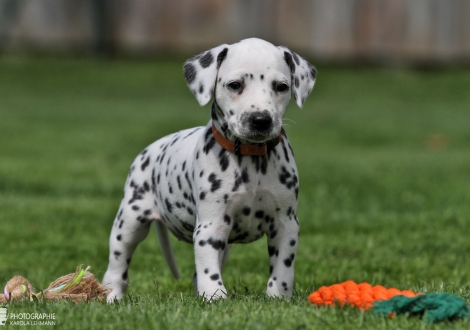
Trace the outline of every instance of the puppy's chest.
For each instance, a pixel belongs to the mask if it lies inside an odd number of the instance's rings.
[[[196,195],[200,198],[199,203],[200,207],[208,207],[213,209],[216,214],[220,214],[219,222],[223,222],[231,227],[228,243],[248,243],[256,240],[266,234],[272,238],[276,235],[282,210],[286,210],[286,203],[294,204],[295,189],[294,184],[290,189],[285,186],[284,172],[289,171],[289,177],[297,184],[295,164],[287,165],[274,154],[264,156],[242,157],[230,156],[230,164],[225,171],[206,172],[212,167],[206,165],[205,169],[200,171],[200,180],[195,186],[199,189]],[[207,225],[206,219],[199,219],[203,225]]]
[[[268,234],[275,230],[278,224],[279,214],[280,210],[279,203],[272,193],[268,191],[262,190],[254,195],[247,193],[243,193],[233,196],[233,199],[228,204],[225,210],[227,216],[224,216],[224,221],[231,220],[232,229],[229,236],[229,243],[248,243],[261,238],[264,234]]]

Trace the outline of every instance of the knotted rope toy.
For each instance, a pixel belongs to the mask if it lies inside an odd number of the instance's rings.
[[[75,272],[61,277],[50,284],[48,288],[38,293],[34,293],[31,283],[22,276],[15,276],[8,281],[4,289],[4,294],[0,294],[0,303],[14,302],[27,299],[31,301],[38,300],[66,300],[70,299],[75,302],[80,302],[95,299],[101,300],[106,297],[110,290],[100,283],[89,270],[90,266],[83,270],[81,266],[78,266]]]
[[[425,315],[425,321],[429,323],[434,323],[447,320],[452,321],[466,317],[470,317],[470,309],[461,298],[455,295],[444,293],[439,294],[435,293],[428,294],[418,293],[408,290],[401,291],[395,288],[386,288],[380,285],[372,286],[368,283],[357,284],[352,280],[329,286],[322,286],[316,291],[310,294],[308,298],[309,302],[318,306],[327,305],[338,305],[343,306],[347,304],[366,310],[372,309],[375,312],[382,315],[388,315],[393,318],[396,315],[407,314],[411,316],[421,316]]]

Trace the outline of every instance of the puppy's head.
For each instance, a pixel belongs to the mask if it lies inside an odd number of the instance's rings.
[[[231,134],[240,139],[250,142],[261,143],[274,138],[279,135],[282,127],[282,118],[285,111],[293,94],[299,107],[301,107],[314,86],[316,74],[315,68],[297,54],[282,46],[277,47],[261,39],[250,38],[231,45],[221,45],[205,52],[187,61],[184,66],[184,71],[187,83],[201,105],[206,105],[215,93],[215,103],[213,109],[213,120],[218,121],[226,127]]]

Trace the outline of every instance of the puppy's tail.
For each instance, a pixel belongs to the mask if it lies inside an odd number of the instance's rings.
[[[175,279],[179,279],[180,275],[179,271],[174,255],[169,237],[168,230],[164,224],[160,221],[156,221],[156,230],[160,246],[165,259],[169,267],[171,272]]]

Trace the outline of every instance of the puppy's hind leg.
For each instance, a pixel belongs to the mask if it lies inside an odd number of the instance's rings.
[[[110,247],[109,262],[108,267],[103,280],[103,284],[112,289],[111,293],[107,297],[107,302],[112,302],[116,299],[122,298],[129,284],[128,268],[133,254],[137,246],[148,234],[151,222],[160,218],[160,216],[153,205],[152,195],[144,183],[141,187],[132,180],[127,181],[131,181],[126,184],[125,194],[118,213],[114,222],[109,241]]]

